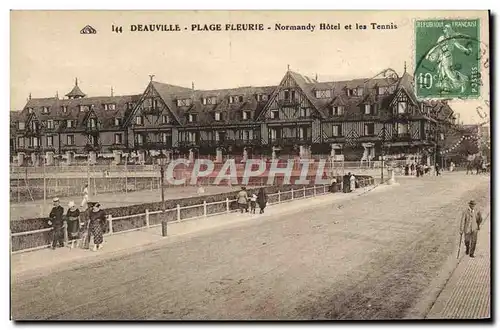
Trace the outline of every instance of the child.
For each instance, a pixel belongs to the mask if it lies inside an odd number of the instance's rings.
[[[256,208],[257,195],[254,193],[253,193],[250,199],[250,201],[251,213],[255,214]]]

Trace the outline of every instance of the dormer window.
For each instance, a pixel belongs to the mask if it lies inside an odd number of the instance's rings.
[[[196,114],[188,114],[187,117],[188,122],[191,123],[192,123],[196,121]]]
[[[168,124],[170,123],[170,119],[168,115],[162,115],[161,123],[164,124]]]
[[[267,101],[268,99],[268,95],[264,94],[258,94],[257,96],[257,100],[258,102]]]
[[[352,89],[346,89],[346,95],[349,96],[353,96],[354,94],[354,90]]]
[[[80,112],[84,112],[89,111],[90,107],[87,105],[80,105]]]
[[[230,96],[229,99],[229,103],[238,103],[236,102],[242,103],[244,98],[242,97],[244,96]]]
[[[315,93],[316,98],[320,99],[327,98],[331,98],[331,90],[317,90]]]
[[[398,102],[397,111],[398,114],[402,114],[407,113],[407,102]]]
[[[217,112],[216,113],[215,111],[214,116],[215,121],[220,121],[221,119],[221,113]]]
[[[69,128],[73,128],[73,121],[71,120],[67,120],[66,123],[66,127]]]
[[[114,123],[115,126],[121,126],[121,119],[119,118],[115,118]]]
[[[144,121],[143,122],[143,117],[141,116],[137,116],[136,119],[136,125],[143,125]]]
[[[277,110],[271,110],[271,119],[279,119],[279,111]]]
[[[31,114],[33,113],[33,108],[29,107],[31,108],[28,108],[28,113]]]
[[[242,119],[245,120],[249,120],[251,116],[251,112],[249,111],[243,111],[242,114]]]
[[[185,98],[187,99],[178,99],[177,102],[177,106],[180,107],[184,107],[191,106],[192,102],[193,101],[189,98]]]
[[[47,129],[54,129],[54,120],[50,119],[51,120],[48,120],[46,125]]]
[[[88,123],[88,127],[95,128],[97,127],[97,122],[96,118],[90,118]]]
[[[158,99],[154,99],[153,102],[153,109],[158,109],[159,107],[159,101]]]
[[[104,104],[104,110],[115,110],[115,104]]]
[[[364,107],[364,113],[365,115],[369,115],[372,114],[372,105],[368,104],[365,104]]]
[[[67,113],[68,107],[66,106],[61,106],[61,109],[63,113]]]
[[[357,96],[362,96],[364,91],[365,90],[361,87],[358,87],[357,90]]]
[[[24,130],[25,128],[25,122],[18,122],[18,129],[20,130]]]
[[[49,112],[49,108],[45,106],[42,108],[42,113],[44,114],[48,114]]]
[[[128,102],[127,104],[127,108],[130,110],[132,110],[134,107],[134,103],[132,102]]]
[[[203,105],[213,105],[217,104],[217,98],[214,96],[210,97],[205,97],[202,99]]]

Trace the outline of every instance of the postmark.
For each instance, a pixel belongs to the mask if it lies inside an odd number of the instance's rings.
[[[456,98],[473,99],[480,97],[481,77],[481,57],[484,55],[480,40],[480,24],[479,19],[435,19],[431,20],[415,20],[415,58],[416,62],[415,69],[415,92],[418,99],[452,99]]]

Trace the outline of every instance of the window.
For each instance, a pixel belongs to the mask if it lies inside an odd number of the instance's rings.
[[[397,123],[397,131],[398,135],[407,135],[408,133],[408,124]]]
[[[300,116],[301,118],[305,118],[310,117],[310,109],[308,108],[301,108],[300,111]]]
[[[277,130],[275,128],[271,128],[270,131],[270,136],[272,140],[278,139],[277,138]]]
[[[354,94],[354,90],[352,89],[347,89],[346,92],[347,96],[353,96]]]
[[[242,115],[243,120],[249,120],[251,116],[251,112],[249,111],[244,111],[243,110]]]
[[[306,138],[306,129],[303,127],[299,127],[298,131],[299,135],[299,139],[303,139]]]
[[[196,114],[188,114],[187,118],[188,120],[188,122],[193,123],[191,122],[196,122]]]
[[[383,95],[387,93],[388,91],[388,87],[384,86],[380,86],[379,88],[378,86],[378,95]]]
[[[332,134],[334,137],[341,136],[342,136],[341,129],[341,125],[333,125],[332,128]]]
[[[49,108],[45,106],[42,108],[42,113],[47,114],[49,113]]]
[[[279,111],[277,110],[271,110],[271,119],[279,119]]]
[[[139,134],[136,135],[136,140],[138,145],[142,145],[144,143],[144,139],[143,135]]]
[[[331,98],[331,90],[317,90],[315,93],[316,98],[320,98],[318,99],[325,98]]]
[[[20,130],[24,130],[25,128],[25,122],[18,122],[18,129]]]
[[[203,105],[213,105],[217,104],[217,99],[214,95],[213,97],[206,97],[202,99],[203,103]]]
[[[74,135],[67,135],[67,145],[74,145],[75,143]]]
[[[372,114],[372,108],[370,104],[365,104],[364,107],[364,114],[368,115]]]
[[[80,105],[80,112],[82,112],[89,111],[90,107],[87,105]]]
[[[18,147],[23,148],[24,146],[24,138],[22,137],[18,137]]]
[[[72,128],[73,126],[73,121],[71,120],[67,120],[66,123],[66,127],[68,128]]]
[[[234,103],[234,97],[233,96],[229,96],[229,102],[230,104]]]
[[[246,141],[251,140],[251,131],[247,130],[244,130],[243,133],[243,140],[245,140]]]
[[[121,126],[121,118],[115,118],[114,123],[115,126]]]
[[[31,108],[28,108],[28,113],[31,114],[33,113],[33,108],[29,107]]]
[[[196,142],[197,138],[197,136],[196,132],[188,132],[188,136],[187,137],[189,142]]]
[[[34,147],[35,147],[35,148],[40,146],[40,142],[38,137],[34,137],[33,136],[31,145]]]
[[[164,124],[169,124],[170,122],[169,116],[167,115],[162,115],[162,118],[161,123]]]
[[[216,113],[215,111],[214,116],[215,121],[220,121],[221,119],[221,113],[217,112]]]
[[[364,124],[364,135],[366,136],[370,136],[374,135],[374,124],[372,123],[368,123],[370,124]]]
[[[134,103],[132,102],[128,102],[127,104],[127,108],[128,110],[132,110],[134,107]]]
[[[292,101],[295,100],[295,92],[293,89],[291,92],[291,99]]]
[[[48,147],[52,147],[53,145],[53,136],[47,136],[46,139],[46,143]]]
[[[68,107],[66,106],[61,106],[61,109],[63,113],[67,113]]]
[[[407,113],[407,103],[405,102],[398,102],[398,106],[397,110],[398,114],[402,114]]]
[[[337,107],[333,107],[333,114],[334,116],[338,116],[343,115],[344,111],[344,107],[342,106],[335,106]]]
[[[238,100],[241,104],[242,103],[244,99],[243,96],[238,96]]]
[[[289,90],[285,90],[284,93],[284,98],[285,100],[289,100],[290,96],[290,94]]]
[[[137,116],[136,119],[136,125],[143,125],[143,117],[141,116]]]
[[[265,94],[258,94],[257,97],[257,101],[259,102],[266,101],[268,100],[268,96]]]
[[[181,99],[177,100],[177,106],[182,107],[190,106],[192,104],[192,100],[188,98],[186,99]]]
[[[54,129],[54,122],[51,118],[50,120],[48,120],[46,125],[47,129]]]
[[[97,122],[96,118],[90,118],[89,121],[88,126],[91,128],[96,128],[97,126]]]
[[[115,110],[115,104],[104,104],[104,109],[107,110]]]
[[[159,107],[159,101],[158,99],[154,99],[153,102],[153,107],[154,109],[158,109]]]
[[[361,87],[358,87],[357,90],[357,96],[362,96],[364,91],[365,90]]]
[[[161,133],[160,137],[160,141],[163,143],[167,143],[168,139],[168,134],[163,132],[164,133]]]
[[[393,86],[388,87],[388,92],[392,94],[396,89],[396,85],[391,85]]]
[[[114,136],[114,143],[117,144],[122,144],[122,134],[118,133],[117,132]]]

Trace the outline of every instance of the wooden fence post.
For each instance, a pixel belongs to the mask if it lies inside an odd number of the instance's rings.
[[[303,197],[305,200],[306,194],[306,188],[304,185],[303,190]]]
[[[323,185],[323,194],[326,194],[326,185]]]
[[[112,235],[113,233],[112,215],[108,215],[108,219],[106,220],[108,220],[109,228],[109,234]]]
[[[149,228],[150,226],[149,211],[147,208],[145,211],[145,213],[146,227]]]
[[[314,185],[313,188],[313,196],[316,197],[316,185]]]
[[[294,198],[294,190],[295,189],[291,188],[291,200],[295,199]]]
[[[230,211],[230,205],[229,200],[230,199],[226,198],[226,212],[229,213]]]
[[[177,221],[180,221],[181,219],[181,208],[179,204],[177,204]]]
[[[203,207],[204,217],[208,216],[207,215],[207,204],[205,200],[203,202]]]
[[[278,204],[281,203],[281,193],[279,189],[278,192]]]

